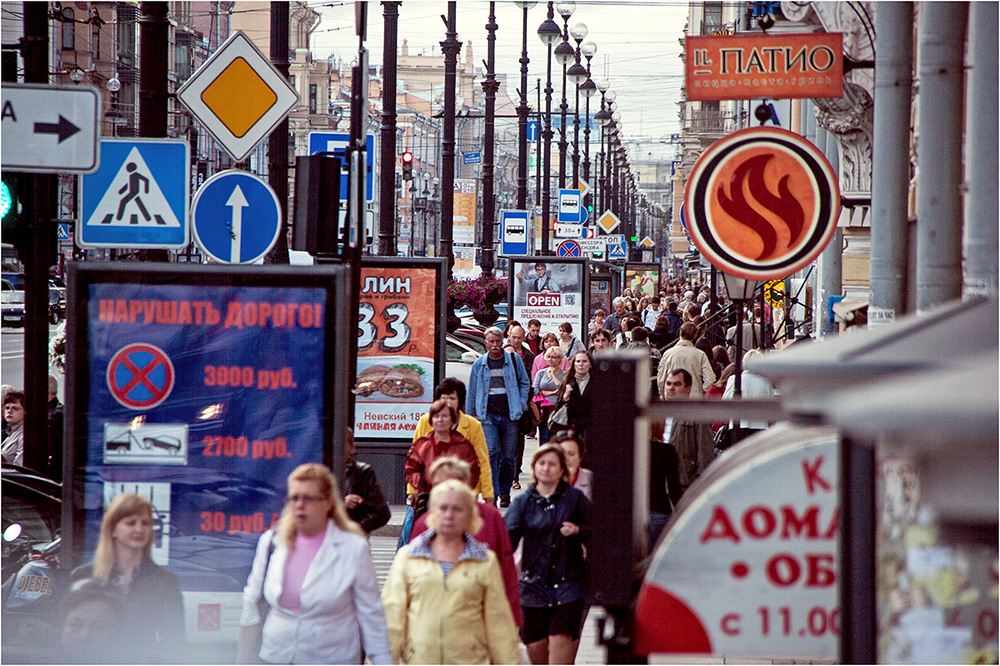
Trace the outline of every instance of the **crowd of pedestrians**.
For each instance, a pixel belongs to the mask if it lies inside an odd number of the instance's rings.
[[[419,422],[405,461],[408,519],[385,584],[379,593],[367,537],[391,518],[389,508],[373,469],[355,458],[352,432],[345,432],[345,485],[342,492],[331,470],[319,464],[302,464],[288,476],[286,504],[277,525],[261,535],[243,595],[237,662],[243,663],[520,663],[519,641],[532,664],[574,663],[587,610],[584,594],[589,562],[594,472],[586,463],[589,415],[600,396],[590,376],[596,357],[618,347],[648,353],[656,371],[651,387],[663,400],[732,399],[735,391],[734,351],[727,348],[733,331],[707,317],[715,305],[700,286],[670,281],[658,295],[637,298],[628,292],[613,300],[610,314],[598,309],[580,340],[569,322],[543,334],[538,320],[485,330],[486,353],[473,364],[468,385],[449,377],[435,387],[433,404]],[[95,636],[111,634],[119,624],[107,618],[135,617],[128,658],[140,662],[162,661],[183,639],[184,616],[177,577],[152,562],[153,508],[146,499],[122,493],[107,508],[94,560],[72,572],[76,586],[65,603],[64,644],[87,647],[93,660],[107,658]],[[668,419],[651,422],[648,538],[652,548],[686,490],[721,453],[719,431],[732,425]],[[23,394],[13,389],[4,395],[4,458],[23,455]],[[744,396],[765,399],[774,395],[767,380],[744,370],[740,377]],[[745,346],[744,362],[760,353],[772,331],[760,326]],[[525,436],[539,438],[526,469],[531,483],[519,494]],[[766,428],[767,422],[746,421],[738,425],[745,431]]]

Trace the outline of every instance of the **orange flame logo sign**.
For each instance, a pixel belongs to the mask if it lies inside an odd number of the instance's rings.
[[[719,170],[710,187],[709,205],[718,241],[736,254],[750,260],[765,262],[776,259],[794,251],[804,240],[815,212],[816,193],[799,164],[788,153],[759,146],[742,151]]]

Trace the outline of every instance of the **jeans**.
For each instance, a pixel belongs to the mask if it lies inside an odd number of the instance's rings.
[[[508,414],[488,413],[482,424],[490,458],[495,497],[509,497],[511,485],[514,477],[514,462],[518,431],[518,422],[510,419]]]
[[[671,514],[650,512],[649,517],[649,522],[647,527],[648,533],[648,547],[651,553],[660,535],[665,527],[669,519]]]

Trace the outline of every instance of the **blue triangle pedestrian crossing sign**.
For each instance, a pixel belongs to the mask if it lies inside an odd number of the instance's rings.
[[[82,223],[77,226],[77,244],[83,247],[182,248],[188,244],[187,208],[188,200],[189,147],[186,141],[169,140],[119,141],[106,140],[101,143],[102,159],[98,172],[82,177],[80,205]]]
[[[625,244],[610,244],[607,248],[607,255],[609,259],[625,259],[626,255]]]

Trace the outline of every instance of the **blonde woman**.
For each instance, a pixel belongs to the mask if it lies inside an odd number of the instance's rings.
[[[367,540],[361,527],[349,519],[332,473],[322,464],[302,464],[289,475],[287,503],[277,526],[261,536],[244,593],[238,650],[238,663],[251,663],[257,655],[266,662],[287,664],[300,663],[361,664],[364,652],[376,664],[391,664],[385,621]],[[262,625],[259,603],[262,599],[270,606]]]
[[[553,333],[546,333],[541,339],[540,347],[542,352],[536,356],[531,368],[530,377],[533,382],[538,372],[548,366],[548,362],[544,358],[545,351],[552,347],[559,347],[559,338]],[[563,370],[567,369],[569,366],[568,360],[564,359]]]
[[[546,350],[544,358],[548,364],[546,368],[536,374],[533,381],[534,393],[533,400],[539,404],[542,419],[539,425],[539,443],[545,443],[549,441],[548,418],[554,410],[556,404],[560,402],[559,393],[559,388],[567,371],[563,368],[565,357],[559,346],[553,346]]]
[[[183,649],[184,634],[183,605],[179,582],[175,575],[152,561],[151,552],[154,535],[153,524],[153,506],[148,500],[133,494],[120,494],[114,498],[103,516],[99,538],[93,562],[78,567],[70,574],[73,582],[91,578],[124,598],[123,617],[128,618],[127,632],[130,644],[121,646],[125,652],[120,655],[123,662],[152,663],[174,661],[176,652]]]
[[[451,478],[432,487],[427,523],[430,529],[399,550],[391,567],[382,594],[394,662],[402,664],[513,664],[520,662],[516,627],[505,593],[501,570],[495,553],[471,536],[480,530],[482,523],[472,491],[467,484]]]

